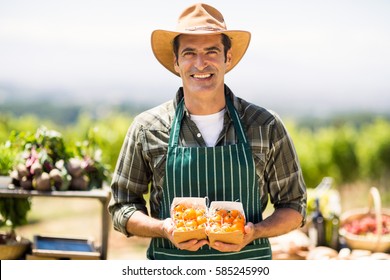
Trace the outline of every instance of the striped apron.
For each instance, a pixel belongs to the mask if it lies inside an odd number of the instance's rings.
[[[178,146],[181,123],[184,109],[184,99],[178,105],[172,127],[167,154],[166,168],[160,212],[160,220],[170,217],[170,207],[174,197],[208,197],[210,202],[215,200],[222,201],[238,201],[242,202],[247,220],[255,224],[262,220],[261,205],[258,181],[256,179],[255,166],[250,146],[247,140],[238,115],[230,99],[226,98],[228,109],[232,117],[238,140],[237,144],[224,146],[208,147],[184,147]],[[258,239],[249,244],[239,252],[223,252],[204,246],[195,252],[177,249],[169,240],[162,238],[153,238],[147,252],[147,258],[152,259],[226,259],[271,259],[272,255],[270,244],[267,238]]]

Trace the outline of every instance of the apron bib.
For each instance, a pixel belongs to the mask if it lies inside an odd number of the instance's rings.
[[[170,207],[174,197],[208,197],[210,201],[238,201],[242,202],[247,220],[255,224],[262,221],[261,206],[259,188],[251,149],[237,113],[229,98],[225,98],[228,106],[238,138],[237,144],[224,146],[208,147],[182,147],[178,146],[181,123],[184,109],[184,98],[180,102],[176,110],[168,146],[165,176],[159,218],[164,219],[170,217]],[[255,240],[240,251],[224,253],[205,246],[194,252],[177,249],[169,240],[162,238],[152,238],[147,254],[149,259],[234,259],[272,259],[272,253],[268,238],[262,238]]]

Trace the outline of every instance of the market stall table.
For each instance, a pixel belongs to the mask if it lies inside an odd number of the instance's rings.
[[[108,240],[109,226],[109,214],[107,210],[108,205],[110,198],[110,191],[106,188],[98,189],[94,189],[87,191],[45,191],[45,192],[33,190],[25,190],[16,188],[14,189],[10,189],[5,186],[0,186],[0,198],[3,197],[24,198],[29,197],[44,197],[77,198],[81,198],[96,199],[100,201],[102,206],[102,210],[101,214],[102,218],[101,223],[102,223],[101,236],[101,244],[100,251],[101,259],[106,259],[107,257]]]

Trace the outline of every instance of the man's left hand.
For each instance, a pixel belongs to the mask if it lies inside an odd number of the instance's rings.
[[[215,244],[210,244],[210,247],[214,248],[216,250],[223,252],[237,252],[242,250],[243,248],[254,240],[254,233],[255,231],[254,224],[250,222],[244,226],[245,232],[244,237],[242,243],[238,244],[225,243],[220,241],[217,241],[213,243]]]

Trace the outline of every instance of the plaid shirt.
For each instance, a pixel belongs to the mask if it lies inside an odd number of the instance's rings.
[[[158,217],[160,200],[162,194],[167,150],[171,125],[174,118],[176,106],[183,97],[183,92],[181,87],[177,93],[175,99],[140,114],[135,118],[126,135],[118,160],[111,185],[112,197],[108,208],[112,218],[114,228],[127,236],[126,223],[133,213],[138,210],[148,213],[144,195],[150,192],[149,208],[153,217]],[[257,106],[235,96],[227,86],[225,86],[226,98],[231,98],[246,131],[247,138],[251,146],[260,188],[262,211],[266,208],[269,198],[275,208],[293,208],[306,218],[306,188],[298,159],[292,141],[279,117],[273,112]],[[182,126],[180,134],[180,145],[194,147],[207,146],[199,130],[190,117],[189,112],[185,111],[183,115]],[[217,141],[217,145],[230,145],[236,143],[236,133],[228,110],[226,110],[223,128]]]

